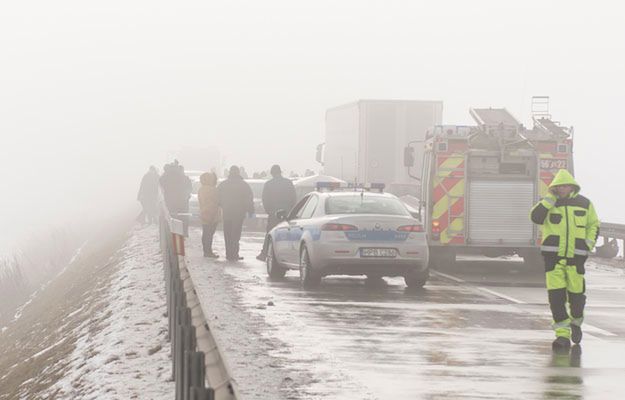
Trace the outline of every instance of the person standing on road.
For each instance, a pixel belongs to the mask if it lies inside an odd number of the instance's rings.
[[[192,184],[190,179],[185,175],[183,166],[179,165],[176,160],[174,163],[165,165],[163,174],[160,179],[160,184],[163,191],[164,200],[169,211],[172,216],[175,216],[180,213],[187,213],[189,209],[189,201],[192,190]]]
[[[149,224],[157,222],[157,208],[158,194],[159,176],[156,167],[150,166],[149,170],[143,177],[141,181],[137,197],[137,200],[141,203],[142,209],[141,215],[138,217],[143,224],[146,220]]]
[[[236,261],[244,259],[239,254],[239,244],[241,236],[243,224],[246,214],[250,216],[254,216],[253,192],[248,183],[244,181],[240,174],[240,169],[236,166],[232,166],[229,171],[228,178],[218,186],[218,194],[219,204],[223,213],[223,224],[224,238],[226,249],[226,258],[230,261]]]
[[[567,170],[559,170],[551,184],[547,196],[535,205],[531,212],[531,220],[542,227],[542,240],[541,249],[545,262],[546,284],[556,338],[552,345],[554,352],[568,352],[571,340],[576,344],[580,343],[582,336],[581,326],[583,321],[586,298],[585,293],[585,262],[594,246],[598,237],[600,223],[594,207],[590,200],[579,194],[581,187]],[[567,312],[567,301],[571,313]]]
[[[270,171],[272,178],[263,185],[262,200],[263,206],[268,215],[266,231],[267,233],[272,229],[280,222],[275,214],[280,210],[290,211],[296,202],[296,194],[294,186],[291,180],[283,177],[281,169],[279,165],[273,165]],[[262,250],[256,258],[261,261],[266,260],[270,236],[266,235]]]
[[[219,206],[219,197],[217,187],[217,176],[211,172],[201,174],[200,179],[201,186],[198,192],[198,199],[200,211],[200,215],[202,224],[202,241],[204,257],[215,258],[220,257],[213,252],[212,246],[213,242],[213,237],[220,219]]]

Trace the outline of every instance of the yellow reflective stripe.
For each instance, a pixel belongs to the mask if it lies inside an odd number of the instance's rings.
[[[436,201],[433,208],[432,217],[434,219],[440,218],[446,211],[450,209],[452,205],[459,201],[459,197],[462,197],[464,194],[464,179],[457,182],[449,191],[449,192]]]
[[[569,319],[565,319],[565,320],[558,322],[553,322],[552,324],[552,328],[555,330],[562,328],[569,328],[571,323],[571,320]]]
[[[557,246],[541,246],[541,250],[547,252],[557,252],[559,251],[559,247]]]
[[[458,156],[452,155],[440,164],[437,168],[437,177],[446,177],[450,176],[452,171],[458,168],[458,166],[464,162],[464,156]]]

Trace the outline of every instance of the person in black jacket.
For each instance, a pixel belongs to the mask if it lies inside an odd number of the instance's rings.
[[[189,212],[189,201],[192,191],[192,181],[185,175],[184,168],[176,159],[174,163],[168,164],[164,166],[164,171],[159,181],[161,186],[165,203],[169,212],[172,217],[182,220],[185,224],[185,231],[188,224],[188,218],[185,214]]]
[[[270,171],[273,178],[265,183],[263,188],[262,199],[263,206],[268,215],[267,226],[267,233],[272,229],[280,222],[275,213],[280,210],[290,211],[296,202],[296,194],[294,186],[291,180],[283,177],[281,169],[279,165],[273,165]],[[266,235],[262,250],[256,258],[261,261],[266,260],[270,236]]]
[[[157,222],[157,210],[158,194],[159,176],[155,167],[151,166],[146,174],[142,178],[138,194],[137,199],[141,204],[142,208],[142,212],[139,217],[140,221],[144,223],[146,219],[149,224]]]
[[[223,216],[223,224],[224,238],[226,250],[226,259],[230,261],[236,261],[244,259],[239,256],[239,243],[241,236],[243,224],[246,214],[251,216],[254,214],[253,193],[251,188],[248,183],[244,181],[240,174],[240,169],[236,166],[232,166],[229,171],[228,178],[218,186],[218,197]]]

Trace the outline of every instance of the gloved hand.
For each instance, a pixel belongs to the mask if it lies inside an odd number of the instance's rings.
[[[547,209],[551,209],[556,203],[558,199],[558,197],[551,191],[549,191],[547,195],[541,200],[541,202]]]

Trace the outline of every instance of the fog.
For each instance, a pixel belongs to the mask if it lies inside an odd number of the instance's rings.
[[[5,2],[0,7],[0,192],[2,196],[0,250],[4,250],[33,231],[89,217],[105,217],[133,204],[141,176],[151,163],[161,167],[172,151],[184,146],[218,146],[226,164],[244,165],[248,171],[266,169],[276,161],[288,170],[319,169],[314,159],[316,144],[323,142],[323,121],[326,108],[363,98],[443,100],[445,123],[471,123],[468,107],[484,106],[505,107],[528,125],[531,95],[549,95],[554,119],[575,127],[576,176],[604,220],[625,222],[622,211],[624,134],[621,109],[625,101],[625,29],[622,5],[613,2],[529,1],[307,1],[192,1],[170,2],[133,0],[96,2],[58,0]]]

